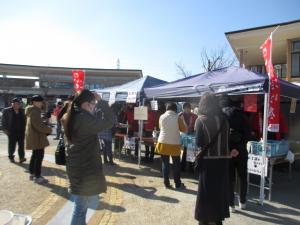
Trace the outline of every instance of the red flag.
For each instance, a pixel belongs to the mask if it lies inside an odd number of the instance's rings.
[[[73,79],[74,83],[74,87],[77,93],[83,89],[84,89],[84,83],[85,75],[85,71],[83,70],[72,70]]]
[[[268,125],[268,130],[272,132],[279,132],[279,124],[280,102],[280,84],[275,72],[272,62],[271,58],[272,42],[272,32],[271,34],[265,42],[261,47],[263,56],[264,58],[266,70],[268,74],[270,83],[269,86],[269,106]]]

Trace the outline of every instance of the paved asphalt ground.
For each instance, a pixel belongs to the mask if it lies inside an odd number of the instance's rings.
[[[197,224],[193,216],[197,190],[197,181],[188,173],[182,174],[184,184],[188,186],[186,190],[169,190],[164,188],[160,172],[160,161],[157,155],[154,164],[142,164],[140,168],[136,165],[136,160],[123,155],[120,160],[116,160],[118,166],[114,167],[105,165],[104,169],[109,187],[107,193],[102,195],[99,203],[93,206],[93,209],[89,211],[89,225],[95,224],[138,225],[188,225]],[[43,173],[50,182],[46,185],[38,185],[29,180],[27,171],[28,161],[23,165],[9,163],[7,157],[7,140],[4,134],[0,132],[0,209],[7,209],[17,213],[28,214],[33,217],[33,224],[41,225],[46,224],[68,224],[71,216],[73,206],[67,191],[68,185],[64,167],[55,165],[52,160],[57,141],[52,140],[54,136],[48,136],[52,146],[47,148],[44,163]],[[294,164],[292,180],[289,180],[287,172],[274,172],[273,201],[266,201],[263,206],[257,204],[258,189],[250,188],[247,210],[238,210],[223,224],[242,225],[254,225],[280,224],[293,225],[300,224],[300,162]],[[30,152],[26,154],[29,161]]]

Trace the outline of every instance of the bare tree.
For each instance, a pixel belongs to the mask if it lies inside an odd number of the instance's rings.
[[[226,67],[231,66],[235,64],[236,60],[234,57],[228,55],[226,47],[221,47],[223,48],[207,51],[206,47],[205,49],[204,47],[201,52],[201,61],[202,67],[204,71],[210,71]]]
[[[227,50],[226,46],[223,47],[218,49],[208,51],[206,48],[203,48],[201,52],[201,61],[200,63],[204,72],[215,70],[227,67],[234,65],[237,61],[235,57],[230,55]],[[177,74],[178,74],[184,78],[192,75],[191,71],[188,71],[182,63],[175,63],[176,68],[177,70]]]
[[[177,63],[177,61],[175,64],[177,72],[178,75],[179,73],[179,75],[184,77],[185,78],[192,75],[191,71],[186,70],[185,66],[181,63]]]

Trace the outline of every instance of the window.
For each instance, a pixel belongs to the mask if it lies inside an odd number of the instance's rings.
[[[291,59],[292,57],[291,70],[291,77],[300,77],[300,41],[295,41],[296,42],[293,42],[292,46]]]
[[[65,89],[69,89],[73,88],[73,84],[70,82],[55,82],[50,84],[49,83],[49,87],[54,88]]]
[[[286,64],[276,64],[275,66],[274,64],[275,71],[278,78],[286,78]]]

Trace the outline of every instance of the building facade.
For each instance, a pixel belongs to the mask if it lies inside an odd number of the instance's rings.
[[[119,85],[134,80],[143,76],[142,71],[140,70],[107,69],[78,68],[56,67],[35,66],[8,64],[0,64],[0,109],[7,105],[10,99],[14,96],[25,98],[29,97],[35,94],[39,94],[43,96],[48,100],[52,101],[58,98],[65,98],[69,95],[73,94],[74,90],[72,74],[72,70],[81,69],[85,70],[85,88],[90,89],[95,89]]]
[[[234,52],[240,63],[240,64],[253,71],[261,73],[265,73],[265,68],[261,50],[260,47],[275,28],[278,27],[272,38],[273,42],[272,55],[272,61],[278,77],[291,82],[300,83],[300,20],[293,21],[265,26],[229,32],[225,33],[226,36]]]

